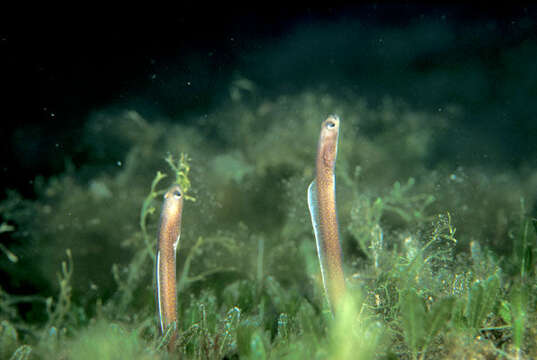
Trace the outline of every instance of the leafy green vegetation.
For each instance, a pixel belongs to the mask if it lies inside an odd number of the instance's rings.
[[[36,178],[37,199],[33,202],[10,190],[0,206],[1,232],[11,238],[8,245],[0,243],[0,268],[18,282],[34,281],[40,293],[17,293],[0,288],[0,358],[25,359],[59,358],[64,359],[177,358],[179,353],[189,359],[377,359],[537,358],[536,221],[531,211],[537,198],[537,169],[527,170],[524,175],[485,166],[464,168],[452,164],[449,158],[433,158],[435,141],[461,110],[432,113],[417,111],[391,98],[374,107],[350,92],[330,96],[321,91],[260,100],[250,82],[231,103],[205,115],[186,115],[181,124],[147,118],[134,111],[101,111],[89,119],[82,141],[94,157],[88,162],[50,179]],[[306,189],[313,176],[315,152],[321,120],[333,112],[342,118],[339,156],[336,169],[338,210],[349,294],[335,319],[326,304],[306,201]],[[186,195],[181,242],[178,254],[178,341],[175,355],[166,352],[167,336],[159,336],[154,295],[154,270],[156,235],[161,197],[168,185],[179,181]]]

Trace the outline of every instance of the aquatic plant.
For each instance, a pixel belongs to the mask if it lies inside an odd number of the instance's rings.
[[[171,358],[165,349],[172,333],[159,335],[153,275],[160,198],[169,185],[179,181],[184,192],[197,200],[188,202],[178,256],[178,318],[176,350],[185,358],[202,359],[243,358],[433,359],[452,358],[531,358],[537,355],[536,329],[535,252],[536,231],[533,210],[537,196],[537,172],[529,167],[525,173],[485,167],[456,166],[444,158],[436,158],[435,142],[460,113],[447,107],[442,113],[417,110],[399,100],[388,99],[372,106],[351,91],[329,96],[324,90],[274,97],[250,96],[243,92],[233,101],[205,114],[190,114],[166,121],[132,111],[105,110],[91,115],[81,142],[90,154],[88,164],[69,165],[65,173],[35,180],[36,200],[26,199],[11,190],[0,204],[1,234],[0,270],[10,275],[0,293],[0,358],[73,358],[85,353],[102,358],[117,358],[118,347],[134,358]],[[348,299],[342,300],[341,316],[333,317],[326,302],[304,190],[315,176],[315,148],[323,115],[337,112],[345,122],[339,145],[337,202]],[[17,283],[35,284],[35,292],[17,293]],[[260,89],[247,87],[252,94]]]

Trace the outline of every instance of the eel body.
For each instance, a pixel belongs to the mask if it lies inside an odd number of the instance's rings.
[[[156,281],[157,285],[156,294],[161,332],[164,334],[168,326],[177,322],[177,300],[176,269],[176,253],[181,233],[181,223],[183,207],[183,194],[181,188],[177,185],[173,185],[164,196],[164,201],[161,214],[157,245],[156,262]],[[173,350],[177,334],[175,330],[168,344],[168,349]]]
[[[340,124],[339,118],[335,115],[331,115],[322,123],[316,159],[316,176],[308,189],[308,204],[315,236],[323,283],[329,304],[334,314],[346,290],[342,264],[342,259],[337,216],[335,192],[335,165],[337,154],[338,139]]]

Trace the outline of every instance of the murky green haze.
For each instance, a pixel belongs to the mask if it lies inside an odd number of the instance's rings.
[[[207,54],[193,54],[177,60],[192,67],[195,78],[176,69],[172,59],[156,60],[147,75],[153,81],[131,97],[89,112],[80,122],[77,163],[66,153],[64,171],[48,178],[35,174],[35,200],[8,188],[0,205],[0,359],[173,358],[247,359],[286,358],[383,359],[528,358],[537,357],[536,311],[537,155],[536,143],[537,45],[532,17],[521,17],[507,30],[503,21],[458,22],[448,18],[419,18],[403,26],[382,26],[351,19],[297,25],[276,39],[264,39],[255,46],[238,52],[228,76],[221,78],[213,93],[204,92],[213,66]],[[333,320],[324,296],[306,195],[307,187],[313,179],[320,124],[331,113],[342,119],[336,171],[338,218],[349,297],[340,316]],[[158,330],[154,288],[155,246],[162,194],[177,176],[165,157],[178,161],[183,153],[191,186],[184,204],[183,227],[177,258],[180,340],[176,354],[167,354]],[[202,100],[182,112],[179,98],[193,93]],[[158,172],[168,175],[151,189]]]

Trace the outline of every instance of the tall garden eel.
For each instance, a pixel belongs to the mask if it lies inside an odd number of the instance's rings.
[[[330,115],[322,124],[318,146],[316,164],[316,176],[308,188],[308,204],[315,236],[323,283],[325,291],[332,313],[336,313],[340,301],[345,293],[346,289],[342,266],[342,259],[336,208],[335,189],[335,165],[337,154],[338,139],[340,124],[338,115]]]
[[[181,189],[179,185],[174,185],[164,194],[164,202],[162,208],[158,237],[156,259],[156,283],[157,285],[156,294],[161,332],[163,335],[169,326],[175,323],[177,328],[177,296],[176,273],[176,253],[181,233],[181,223],[184,197]],[[174,350],[177,334],[176,329],[171,335],[168,345],[168,351]]]

